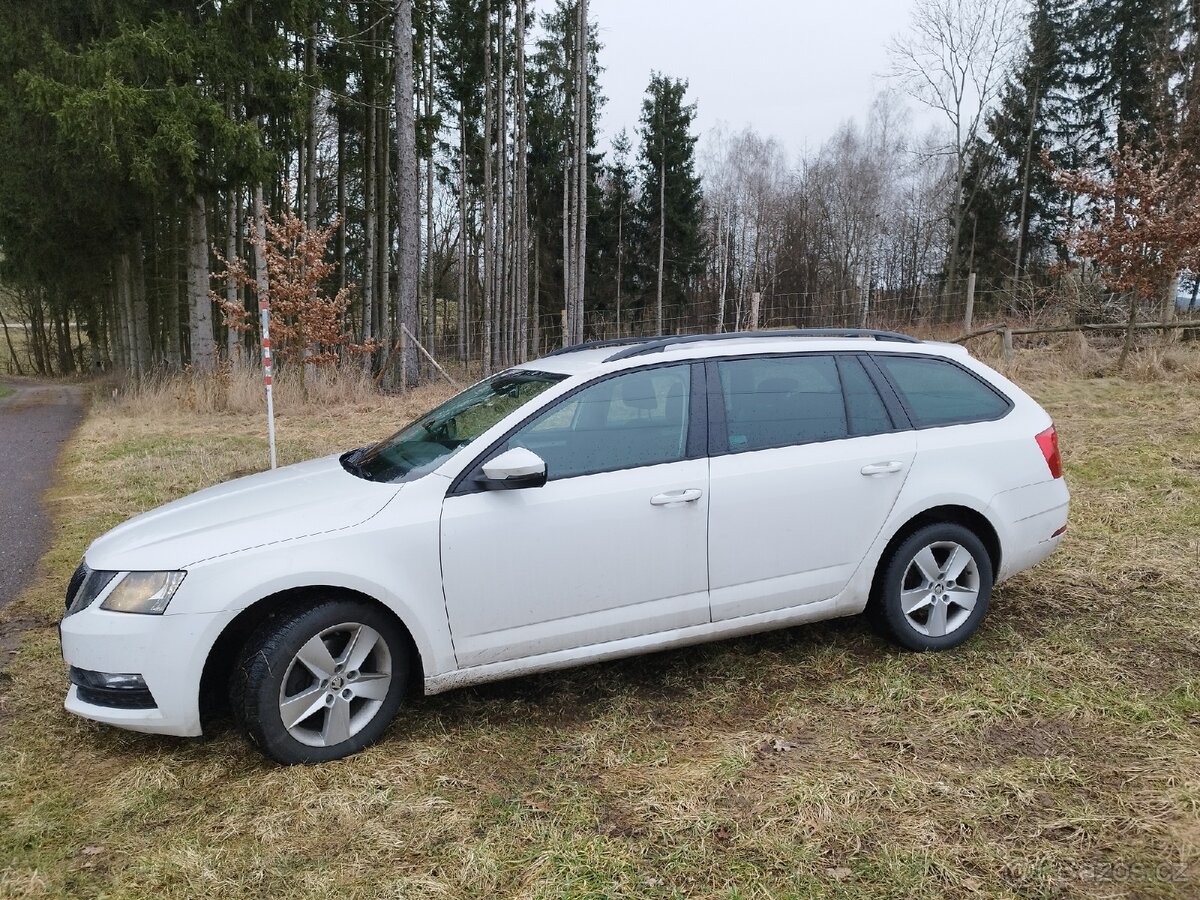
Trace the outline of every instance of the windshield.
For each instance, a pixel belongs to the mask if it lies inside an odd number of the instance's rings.
[[[431,471],[505,417],[556,383],[564,379],[566,375],[525,370],[510,370],[491,377],[463,391],[389,438],[344,459],[348,470],[369,480],[389,482],[414,480]]]

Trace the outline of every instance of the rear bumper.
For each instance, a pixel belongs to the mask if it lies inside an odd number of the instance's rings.
[[[149,708],[129,708],[85,702],[79,695],[79,687],[71,685],[65,701],[66,710],[81,717],[136,731],[183,736],[201,735],[199,704],[200,681],[209,650],[235,611],[214,614],[144,615],[110,612],[94,606],[63,619],[60,628],[63,655],[68,666],[99,673],[125,673],[141,675],[155,704]]]
[[[1068,521],[1069,493],[1063,478],[1053,480],[1009,490],[996,495],[987,509],[988,518],[997,525],[1002,549],[1001,567],[996,578],[997,583],[1041,562],[1058,548]]]

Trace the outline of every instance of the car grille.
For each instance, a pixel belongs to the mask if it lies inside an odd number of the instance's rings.
[[[82,561],[72,576],[68,585],[65,601],[65,616],[69,616],[89,606],[112,580],[118,574],[114,571],[100,570],[92,570]]]

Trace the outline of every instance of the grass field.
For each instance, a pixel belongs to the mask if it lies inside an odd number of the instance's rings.
[[[64,584],[89,540],[129,515],[210,483],[260,468],[266,455],[260,418],[247,412],[206,412],[214,403],[182,390],[166,408],[152,397],[98,401],[63,458],[63,477],[51,500],[59,522],[43,579],[3,615],[27,631],[0,684],[0,896],[211,897],[712,897],[1197,897],[1200,880],[1200,627],[1195,586],[1200,569],[1200,367],[1153,366],[1160,379],[1085,378],[1086,364],[1042,368],[1018,362],[1018,376],[1057,419],[1074,499],[1069,537],[1050,561],[1002,586],[980,635],[948,655],[912,655],[894,650],[853,619],[420,699],[402,714],[381,744],[350,760],[313,768],[275,769],[228,729],[197,742],[146,737],[84,723],[60,710],[65,679],[54,630]],[[284,407],[279,423],[282,459],[289,462],[382,436],[443,392],[433,387],[408,401],[371,399],[322,412],[320,402]]]

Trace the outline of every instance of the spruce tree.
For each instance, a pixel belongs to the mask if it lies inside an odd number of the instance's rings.
[[[642,142],[639,164],[641,172],[641,195],[636,218],[643,297],[653,298],[655,327],[661,332],[666,326],[666,320],[684,313],[695,280],[703,273],[702,196],[700,179],[695,170],[695,136],[691,133],[697,106],[685,102],[688,83],[656,72],[652,74],[642,108],[640,133]]]

